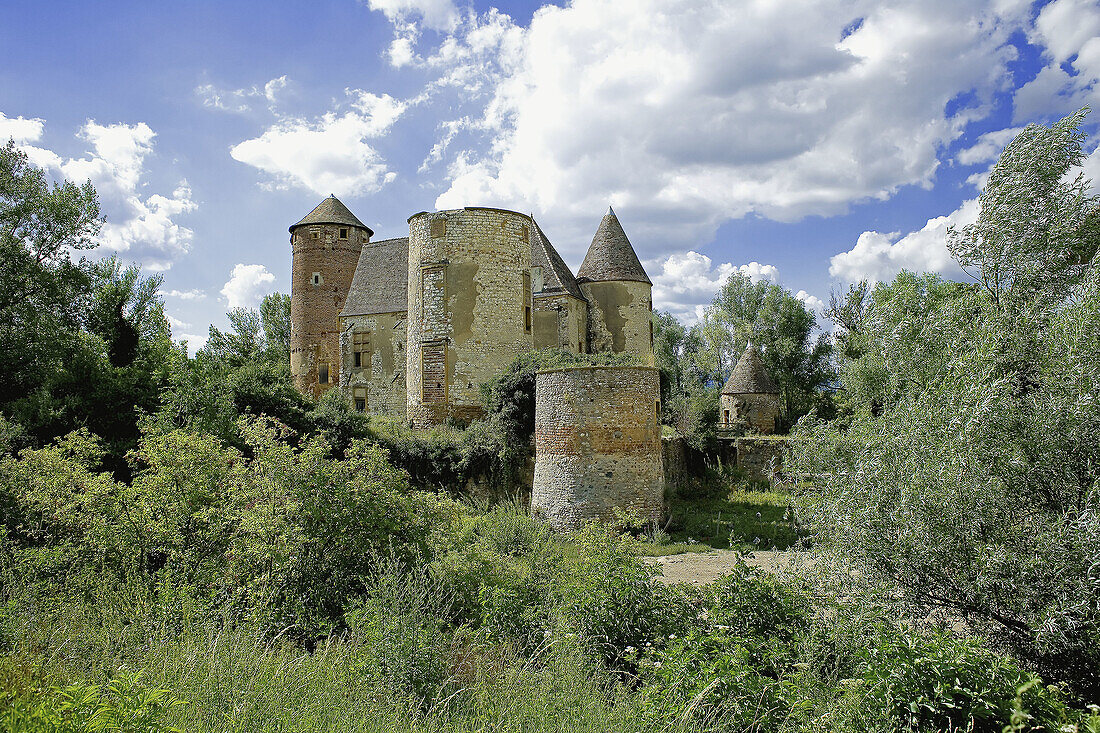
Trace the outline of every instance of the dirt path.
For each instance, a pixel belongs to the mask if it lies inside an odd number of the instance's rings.
[[[708,584],[728,573],[737,563],[739,555],[750,566],[772,571],[782,568],[790,563],[792,553],[788,551],[760,551],[744,554],[731,550],[716,550],[704,553],[687,553],[643,559],[649,564],[658,565],[661,570],[660,581],[667,584],[689,583],[695,585],[703,585]]]

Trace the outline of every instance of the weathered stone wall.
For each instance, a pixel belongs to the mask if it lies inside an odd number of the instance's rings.
[[[614,521],[616,508],[641,517],[660,517],[663,503],[663,476],[660,428],[657,417],[659,410],[659,371],[650,367],[575,367],[538,373],[536,380],[535,465],[532,494],[532,508],[545,514],[551,525],[560,530],[574,530],[589,520]]]
[[[757,480],[767,480],[777,471],[781,470],[784,452],[787,446],[787,440],[773,438],[769,439],[763,439],[748,437],[743,437],[736,440],[736,465],[748,474],[750,478]]]
[[[688,481],[689,474],[687,464],[684,438],[680,436],[662,436],[661,440],[663,471],[664,469],[664,483],[666,491],[682,486]]]
[[[588,345],[591,353],[612,352],[630,352],[638,355],[648,364],[653,364],[652,331],[652,286],[644,282],[628,281],[614,281],[598,282],[586,281],[579,284],[588,302]]]
[[[369,233],[364,229],[342,225],[303,225],[295,229],[291,236],[292,252],[291,321],[290,347],[291,369],[295,384],[303,393],[316,397],[331,387],[340,383],[339,314],[344,305],[362,248],[369,240]],[[322,385],[318,380],[319,363],[327,363],[329,369],[328,382]],[[339,233],[341,228],[348,230],[347,239],[340,239]]]
[[[451,418],[468,421],[483,413],[480,385],[498,375],[516,355],[533,347],[533,312],[530,277],[530,219],[527,215],[496,209],[469,207],[458,210],[416,214],[409,219],[409,297],[406,374],[408,417],[416,426],[430,426]]]
[[[385,314],[346,316],[341,319],[340,351],[342,355],[341,376],[341,387],[355,406],[358,399],[364,399],[364,411],[371,414],[405,418],[407,406],[405,383],[407,325],[406,312]],[[369,344],[369,350],[362,350],[358,368],[355,364],[355,352],[365,339]],[[360,335],[360,345],[356,344],[356,334]]]
[[[585,353],[587,337],[587,303],[568,294],[557,293],[549,295],[535,295],[533,300],[535,321],[534,336],[534,348],[560,348],[575,353]]]
[[[749,431],[765,434],[771,434],[775,432],[780,406],[778,395],[768,394],[722,394],[719,421],[720,428],[743,423]]]

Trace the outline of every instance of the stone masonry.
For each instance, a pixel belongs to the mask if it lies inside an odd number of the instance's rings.
[[[575,530],[589,520],[614,521],[618,510],[643,519],[660,518],[663,502],[663,475],[661,438],[659,421],[659,371],[653,367],[570,367],[537,374],[535,432],[536,456],[531,508],[542,513],[557,530]]]

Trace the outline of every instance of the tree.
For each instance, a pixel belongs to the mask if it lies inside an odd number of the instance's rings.
[[[977,266],[979,285],[950,284],[935,276],[902,273],[893,283],[876,287],[862,313],[841,373],[847,391],[879,407],[854,411],[847,426],[808,419],[800,426],[792,470],[814,477],[797,499],[801,516],[812,528],[816,551],[846,579],[863,585],[862,592],[896,600],[919,618],[965,619],[969,627],[1039,665],[1048,678],[1065,681],[1086,701],[1100,697],[1100,451],[1100,403],[1100,275],[1083,232],[1096,214],[1096,199],[1083,194],[1089,183],[1080,176],[1067,185],[1064,176],[1079,160],[1078,113],[1045,131],[1029,128],[1005,150],[969,239],[951,245],[965,267]]]
[[[93,247],[101,225],[97,194],[89,181],[80,186],[68,181],[49,184],[43,171],[30,164],[26,156],[10,142],[0,149],[0,365],[0,406],[26,394],[41,384],[43,379],[62,367],[91,287],[86,261],[73,261],[72,253]]]
[[[1052,299],[1059,302],[1070,287],[1085,274],[1100,244],[1100,203],[1088,193],[1090,183],[1079,170],[1072,180],[1066,176],[1084,162],[1082,123],[1089,111],[1087,106],[1049,128],[1035,124],[1029,125],[1007,146],[992,171],[979,200],[981,214],[977,223],[949,231],[948,247],[958,263],[979,281],[999,310],[1013,311],[1025,302]]]
[[[791,293],[778,285],[765,282],[755,282],[739,272],[733,274],[717,294],[697,328],[702,347],[696,356],[696,365],[709,381],[720,387],[728,377],[750,339],[761,349],[764,364],[779,386],[781,397],[780,422],[788,427],[821,402],[821,391],[833,378],[831,359],[832,347],[826,334],[813,335],[817,328],[816,315]]]
[[[290,295],[275,292],[265,297],[260,306],[261,321],[270,360],[289,363],[290,355],[290,342],[291,322],[290,318],[291,306]]]

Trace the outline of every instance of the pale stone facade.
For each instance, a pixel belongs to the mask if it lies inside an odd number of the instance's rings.
[[[543,514],[557,530],[575,530],[589,520],[616,521],[618,511],[643,520],[658,519],[662,512],[664,487],[661,437],[658,370],[651,367],[599,367],[576,367],[539,372],[536,384],[535,470],[532,491],[532,508]]]
[[[770,434],[775,432],[780,409],[780,396],[778,388],[766,369],[756,347],[750,341],[720,394],[719,433],[742,429],[761,434]]]
[[[405,418],[419,427],[478,418],[483,411],[481,385],[495,378],[515,356],[530,349],[559,348],[577,353],[630,352],[652,365],[652,286],[613,210],[604,216],[576,278],[531,215],[480,206],[410,216],[408,237],[371,242],[373,232],[332,196],[291,228],[294,258],[292,289],[292,372],[300,390],[315,397],[338,384],[359,411]]]

